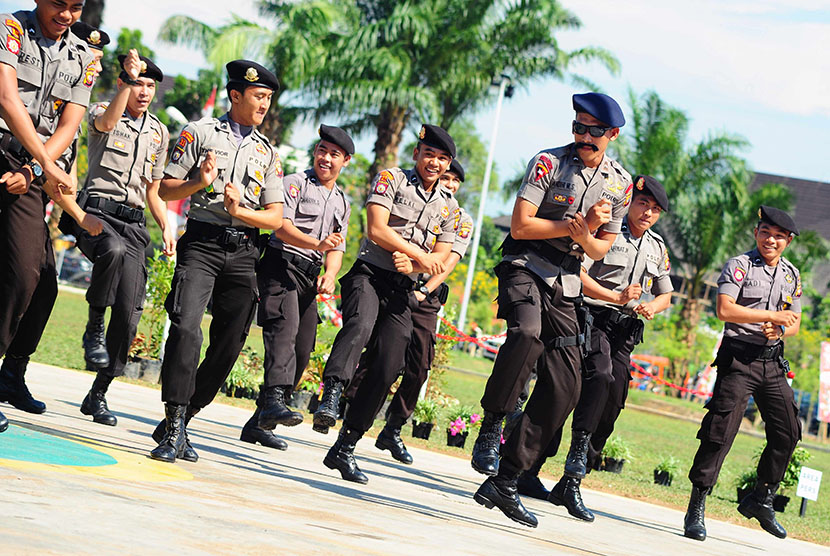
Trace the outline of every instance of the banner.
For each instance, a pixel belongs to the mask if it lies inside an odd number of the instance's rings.
[[[822,342],[821,346],[820,365],[819,403],[818,416],[819,421],[830,423],[830,342]]]

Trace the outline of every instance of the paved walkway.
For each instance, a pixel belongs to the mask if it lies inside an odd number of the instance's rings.
[[[288,452],[277,452],[236,440],[249,411],[215,403],[202,411],[190,427],[193,442],[202,457],[198,463],[163,464],[145,457],[154,444],[149,435],[163,413],[157,390],[116,382],[108,398],[120,421],[116,428],[97,425],[78,411],[79,404],[93,377],[33,363],[27,378],[32,391],[47,404],[49,411],[41,417],[22,413],[4,404],[0,407],[13,424],[0,438],[0,479],[4,488],[0,505],[0,554],[9,554],[347,554],[475,554],[670,554],[685,555],[785,553],[789,556],[829,554],[829,549],[790,539],[781,541],[757,529],[708,520],[710,538],[702,544],[682,537],[682,512],[598,492],[587,493],[598,520],[590,525],[545,502],[530,500],[526,504],[539,517],[540,527],[530,530],[476,504],[471,497],[483,477],[474,472],[466,459],[414,449],[415,466],[399,465],[365,438],[357,448],[359,463],[371,480],[365,487],[345,482],[321,463],[334,435],[315,434],[307,424],[278,431],[291,443]]]

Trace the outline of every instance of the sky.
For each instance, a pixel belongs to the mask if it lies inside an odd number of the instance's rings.
[[[739,133],[752,144],[743,154],[755,171],[830,182],[830,72],[830,0],[626,0],[594,0],[590,2],[560,1],[583,21],[581,29],[559,34],[561,47],[569,50],[589,45],[607,48],[621,61],[621,71],[616,77],[597,64],[570,68],[591,80],[620,102],[627,116],[631,113],[626,101],[629,87],[639,94],[654,89],[665,101],[685,111],[691,118],[691,140],[697,141],[714,132]],[[513,177],[538,150],[570,143],[571,94],[585,91],[571,84],[549,81],[534,82],[504,102],[497,135],[495,160],[500,178]],[[143,0],[139,3],[109,0],[105,9],[103,28],[114,36],[121,27],[140,28],[147,44],[157,52],[157,62],[167,74],[182,73],[192,78],[206,63],[198,51],[159,43],[155,37],[163,21],[171,15],[186,14],[211,25],[226,23],[234,15],[255,21],[259,18],[254,0],[236,0],[230,10],[226,0]],[[495,114],[494,105],[473,118],[484,142],[489,144]],[[315,137],[316,122],[300,124],[291,140],[302,148]],[[487,214],[508,213],[512,204],[492,195],[487,206]],[[0,9],[10,11],[35,5],[33,0],[18,2],[0,0]],[[371,159],[372,136],[358,137],[357,149]],[[135,14],[135,5],[141,5],[141,15]]]

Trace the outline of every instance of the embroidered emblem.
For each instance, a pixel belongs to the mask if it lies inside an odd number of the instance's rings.
[[[739,267],[736,267],[733,273],[733,277],[737,282],[741,282],[745,278],[746,272],[745,270]]]
[[[644,184],[645,182],[643,177],[640,177],[637,181],[636,185],[637,189],[641,191],[643,190]]]
[[[445,205],[442,208],[440,213],[443,218],[448,218],[450,214],[449,207]]]
[[[383,170],[378,177],[374,190],[374,192],[378,194],[383,195],[392,184],[393,177],[391,172],[387,170]]]
[[[633,184],[629,184],[625,191],[624,197],[623,206],[627,206],[629,205],[632,198],[633,188]]]
[[[467,239],[469,237],[472,230],[472,223],[468,222],[461,223],[460,231],[458,233],[459,237],[463,239]]]
[[[97,30],[93,30],[89,35],[87,40],[90,44],[94,45],[98,45],[101,41],[101,36],[99,31]]]
[[[259,77],[258,73],[256,69],[252,67],[249,67],[246,72],[244,77],[247,81],[251,82],[255,82],[258,81]]]
[[[297,198],[299,194],[299,188],[296,184],[293,184],[289,185],[289,195],[293,198]]]
[[[283,173],[283,169],[282,165],[281,160],[278,154],[275,153],[275,173],[277,177],[282,178],[284,174]]]
[[[540,155],[539,159],[536,164],[535,169],[535,174],[534,181],[538,182],[544,177],[551,171],[553,166],[551,161],[547,155]]]
[[[423,140],[425,136],[426,132],[426,130],[424,126],[422,126],[418,136],[420,140]]]
[[[19,39],[11,35],[7,35],[6,46],[8,51],[17,56],[20,52],[21,44]]]

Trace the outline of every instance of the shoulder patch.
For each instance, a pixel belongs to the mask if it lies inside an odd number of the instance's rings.
[[[664,260],[664,267],[666,271],[666,272],[670,272],[671,266],[669,255],[667,250],[665,251]]]
[[[83,81],[83,85],[88,88],[90,88],[94,85],[95,79],[95,61],[91,61],[93,62],[88,63],[84,70]]]
[[[283,173],[283,169],[280,157],[278,153],[274,151],[275,162],[274,160],[275,169],[275,173],[277,177],[282,178],[284,174]]]
[[[187,130],[183,130],[180,135],[179,139],[178,139],[171,156],[171,161],[175,163],[179,161],[183,155],[188,144],[192,143],[195,139],[191,132]]]
[[[16,37],[18,41],[22,38],[23,32],[22,27],[19,22],[15,19],[11,18],[6,18],[4,23],[7,27],[9,31],[8,35]]]
[[[21,48],[21,44],[19,39],[9,34],[6,39],[6,47],[8,51],[15,55],[19,55]]]
[[[742,282],[746,275],[746,271],[742,267],[738,266],[737,265],[733,272],[733,276],[736,281],[738,282]]]
[[[625,189],[624,193],[624,197],[623,204],[626,208],[630,203],[632,198],[633,190],[633,184],[629,183],[628,187]]]
[[[379,175],[374,188],[374,192],[378,194],[383,195],[391,185],[394,178],[392,174],[389,170],[383,170]]]
[[[534,181],[539,182],[543,178],[549,174],[553,167],[552,162],[547,154],[541,154],[535,166]]]

